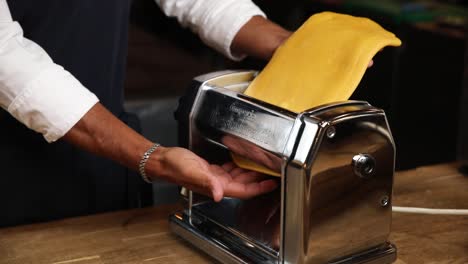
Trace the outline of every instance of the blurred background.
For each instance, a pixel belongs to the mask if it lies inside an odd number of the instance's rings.
[[[369,17],[397,35],[403,42],[402,47],[385,49],[374,58],[374,66],[367,71],[352,99],[365,100],[386,111],[397,147],[397,171],[423,165],[456,161],[468,161],[468,46],[467,41],[468,7],[467,1],[451,0],[442,1],[354,0],[290,1],[268,0],[254,0],[274,22],[294,31],[312,14],[326,10]],[[180,27],[176,20],[165,17],[153,0],[133,0],[126,82],[126,110],[136,113],[142,121],[143,135],[166,146],[177,146],[177,125],[173,117],[179,96],[183,95],[191,80],[198,75],[222,69],[254,69],[261,70],[266,62],[250,59],[235,63],[228,60],[203,45],[199,39],[188,30]],[[154,185],[154,204],[160,204],[174,201],[178,196],[177,187],[167,183],[157,181]]]

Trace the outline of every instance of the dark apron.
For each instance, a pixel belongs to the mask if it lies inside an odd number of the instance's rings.
[[[51,144],[47,143],[41,135],[29,130],[4,111],[0,110],[0,226],[15,225],[135,207],[148,204],[151,196],[151,187],[143,183],[138,175],[109,160],[89,154],[61,141]],[[20,22],[26,37],[34,41],[47,51],[54,61],[69,71],[86,87],[96,94],[104,106],[135,130],[139,131],[139,123],[137,118],[124,112],[123,105],[123,88],[127,48],[127,37],[130,0],[8,0],[14,20]]]

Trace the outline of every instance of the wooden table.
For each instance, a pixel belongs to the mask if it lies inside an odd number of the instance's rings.
[[[46,223],[4,229],[0,229],[0,262],[9,264],[48,263],[62,264],[71,263],[83,264],[108,263],[213,263],[212,259],[171,234],[168,229],[167,216],[179,207],[177,205],[165,206],[82,217]],[[398,246],[398,263],[468,263],[468,216],[442,216],[393,213],[393,231],[390,240]],[[394,205],[440,208],[468,208],[468,177],[458,173],[456,164],[446,164],[420,168],[398,173],[395,180]]]

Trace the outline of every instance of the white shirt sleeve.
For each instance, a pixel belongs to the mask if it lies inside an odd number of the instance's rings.
[[[235,36],[242,26],[248,22],[254,16],[261,16],[266,17],[264,13],[250,0],[155,0],[167,16],[176,17],[181,25],[188,27],[194,32],[198,34],[203,41],[209,46],[222,53],[229,58],[235,60],[239,60],[246,56],[241,54],[237,55],[232,54],[231,49],[231,44]]]
[[[56,141],[70,130],[98,101],[97,97],[88,90],[67,71],[60,66],[54,63],[44,50],[34,42],[24,38],[22,29],[18,23],[13,21],[7,4],[5,0],[0,0],[0,106],[29,128],[41,133],[48,142]]]

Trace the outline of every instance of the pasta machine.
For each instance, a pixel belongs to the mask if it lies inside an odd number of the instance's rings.
[[[246,96],[242,93],[256,75],[256,71],[220,71],[196,77],[188,92],[181,100],[176,114],[179,124],[180,143],[210,162],[220,164],[230,160],[230,153],[234,153],[261,165],[278,174],[279,187],[273,192],[246,200],[225,197],[219,203],[183,188],[181,193],[184,198],[184,209],[170,216],[170,227],[174,233],[223,263],[296,263],[300,264],[331,263],[391,263],[396,260],[396,247],[388,241],[392,215],[391,209],[395,154],[394,143],[384,111],[361,101],[347,101],[324,105],[299,113],[295,113]]]

